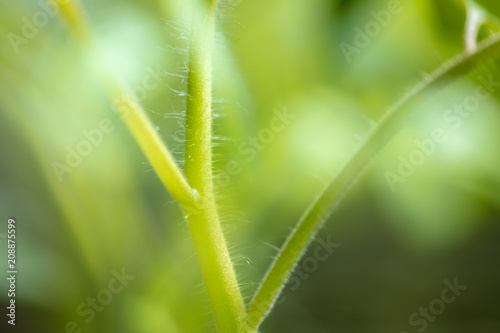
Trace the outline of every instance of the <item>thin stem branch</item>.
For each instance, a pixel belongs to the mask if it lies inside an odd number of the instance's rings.
[[[201,209],[186,209],[187,218],[198,256],[205,283],[211,303],[213,313],[219,332],[244,332],[246,323],[246,311],[217,213],[213,187],[212,164],[212,118],[211,101],[212,87],[212,47],[214,36],[216,1],[210,1],[206,9],[201,7],[200,15],[194,15],[189,65],[188,84],[188,94],[186,120],[186,131],[185,168],[186,176],[190,184],[200,195]]]
[[[180,202],[186,214],[209,296],[218,330],[222,332],[245,332],[246,312],[226,243],[220,224],[213,191],[211,139],[212,131],[211,98],[212,89],[211,68],[211,52],[214,35],[216,0],[210,0],[203,15],[195,15],[193,22],[193,35],[189,66],[187,115],[186,120],[186,179],[161,140],[144,111],[130,96],[114,77],[106,72],[104,79],[107,89],[113,100],[119,99],[122,106],[119,112],[133,136],[174,198]],[[86,50],[91,49],[92,39],[82,14],[78,1],[59,1],[61,15],[65,18],[80,44]]]
[[[189,185],[181,170],[177,164],[166,146],[161,139],[143,108],[135,101],[128,92],[108,69],[100,66],[95,69],[99,74],[112,101],[120,100],[121,109],[117,110],[141,149],[148,159],[165,186],[174,198],[184,206],[195,207],[199,204],[199,195]],[[78,0],[58,0],[59,8],[58,12],[67,23],[74,35],[84,52],[93,52],[93,39],[85,19],[82,7]]]
[[[80,43],[87,47],[92,44],[92,40],[90,32],[87,25],[84,13],[84,9],[79,0],[56,0],[58,7],[54,10],[60,13],[58,14],[64,19],[79,42]]]
[[[412,104],[416,101],[422,92],[458,77],[500,50],[500,37],[497,36],[479,44],[475,52],[471,53],[466,52],[454,58],[435,71],[431,76],[417,86],[408,94],[401,99],[381,120],[378,126],[374,129],[351,159],[346,163],[338,174],[310,206],[288,238],[279,254],[268,271],[258,291],[254,297],[247,311],[249,329],[256,329],[272,308],[288,278],[319,229],[357,179],[368,165],[371,160],[400,127],[412,112]]]
[[[473,1],[467,1],[465,5],[466,5],[466,18],[464,34],[464,43],[466,52],[471,53],[475,51],[477,46],[477,40],[480,27],[484,20],[483,10]]]
[[[197,207],[199,204],[199,194],[189,186],[187,180],[166,146],[153,126],[142,107],[127,94],[124,89],[119,89],[123,92],[118,92],[115,94],[122,97],[123,106],[120,111],[121,117],[127,126],[129,130],[163,183],[173,197],[184,207]]]

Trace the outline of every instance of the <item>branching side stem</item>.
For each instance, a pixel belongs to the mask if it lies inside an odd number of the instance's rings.
[[[117,110],[134,138],[160,178],[173,197],[183,205],[196,207],[199,203],[199,196],[189,185],[181,170],[175,161],[170,152],[158,134],[143,108],[135,101],[130,94],[107,68],[100,66],[96,68],[111,101],[120,101],[121,109]],[[58,12],[67,24],[84,52],[91,53],[94,49],[92,35],[88,26],[83,12],[83,8],[78,0],[56,0],[59,6]]]
[[[218,330],[225,333],[246,332],[246,311],[217,213],[212,181],[212,116],[211,112],[212,76],[212,62],[211,58],[214,33],[216,1],[210,0],[194,10],[188,80],[188,96],[186,118],[185,178],[142,108],[127,92],[111,74],[106,72],[103,76],[103,80],[112,100],[119,100],[124,106],[118,111],[130,131],[163,182],[172,195],[181,205],[185,212],[193,239]],[[77,0],[58,0],[61,14],[67,22],[84,50],[92,49],[92,38],[85,22],[81,7]]]
[[[298,224],[289,236],[278,256],[272,264],[251,303],[247,311],[248,319],[248,328],[256,330],[272,308],[286,282],[290,275],[319,229],[372,159],[401,126],[411,113],[413,104],[423,92],[462,75],[478,64],[492,55],[500,51],[500,37],[497,36],[479,44],[473,53],[466,52],[447,62],[405,96],[392,108],[388,111],[351,159],[346,163],[338,174],[310,206],[300,220]]]

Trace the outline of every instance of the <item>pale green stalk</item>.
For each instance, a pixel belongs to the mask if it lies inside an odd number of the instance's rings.
[[[195,11],[192,30],[192,40],[189,67],[186,127],[185,178],[150,122],[144,111],[108,72],[104,78],[111,100],[119,100],[126,105],[119,111],[128,128],[173,197],[180,202],[185,212],[193,239],[218,330],[225,333],[246,332],[246,312],[217,212],[212,181],[212,163],[211,140],[212,132],[211,95],[212,91],[211,62],[212,45],[214,36],[216,1],[211,1],[199,12]],[[77,1],[60,1],[61,13],[69,24],[83,48],[88,48],[92,45],[90,35],[83,19]]]
[[[212,161],[212,112],[211,108],[212,80],[212,47],[214,36],[214,28],[216,1],[211,1],[206,9],[200,11],[200,18],[196,14],[193,21],[188,80],[188,95],[186,117],[186,134],[185,167],[186,177],[193,188],[200,194],[201,209],[186,209],[187,219],[197,252],[205,283],[211,303],[213,313],[219,332],[245,332],[246,312],[217,212],[213,188]]]
[[[198,206],[198,194],[192,190],[178,165],[155,129],[143,108],[133,99],[129,93],[114,76],[114,75],[101,66],[95,68],[99,74],[112,101],[120,101],[121,109],[117,110],[143,152],[146,156],[161,180],[174,198],[182,204],[188,206]],[[58,12],[67,23],[83,50],[89,53],[93,51],[93,42],[91,33],[86,23],[80,3],[76,0],[58,0],[59,8]]]
[[[464,34],[464,45],[467,52],[472,52],[476,49],[479,30],[483,22],[485,17],[484,12],[474,1],[470,0],[465,2],[466,10],[466,18]]]
[[[256,329],[272,308],[287,280],[313,238],[334,208],[338,205],[341,200],[372,159],[399,128],[413,110],[411,106],[423,92],[444,83],[465,73],[472,67],[480,63],[488,57],[500,51],[500,37],[497,36],[478,45],[475,51],[471,53],[467,52],[458,56],[445,64],[398,102],[381,120],[379,124],[367,138],[361,147],[343,167],[339,173],[311,205],[288,238],[279,254],[271,266],[247,311],[248,317],[248,329]]]

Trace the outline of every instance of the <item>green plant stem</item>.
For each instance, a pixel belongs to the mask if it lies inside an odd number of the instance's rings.
[[[85,15],[83,13],[83,7],[79,0],[55,0],[58,7],[56,10],[59,14],[66,22],[77,39],[85,48],[92,44],[92,40],[90,32],[86,23]]]
[[[184,207],[197,207],[199,204],[199,196],[197,192],[191,188],[179,167],[147,116],[143,108],[128,95],[123,88],[121,94],[118,90],[117,95],[122,97],[124,103],[126,112],[122,114],[122,119],[154,169],[165,186],[174,198]]]
[[[186,161],[185,166],[186,178],[182,173],[158,135],[143,109],[130,96],[127,92],[111,74],[104,70],[102,76],[107,90],[112,100],[119,100],[122,104],[122,109],[118,110],[123,120],[161,179],[174,198],[179,201],[186,214],[211,303],[217,327],[220,332],[244,332],[246,323],[246,311],[217,213],[212,180],[211,134],[212,128],[211,101],[211,52],[214,35],[214,28],[216,1],[210,1],[207,11],[202,16],[196,15],[193,21],[193,35],[189,66],[187,115],[186,120]],[[92,39],[77,1],[59,1],[61,14],[67,22],[83,49],[89,52],[92,48]]]
[[[136,141],[167,189],[178,202],[187,207],[196,207],[199,203],[199,195],[189,185],[181,170],[166,146],[161,139],[143,108],[133,99],[131,95],[121,84],[109,70],[103,66],[96,65],[96,69],[111,101],[120,101],[121,109],[117,110]],[[76,0],[58,0],[59,8],[58,12],[67,24],[84,52],[91,53],[94,49],[93,39],[87,24],[85,18],[81,4]]]
[[[196,249],[202,272],[212,307],[212,310],[219,332],[244,332],[246,321],[246,312],[217,212],[213,188],[212,171],[212,113],[211,109],[212,79],[212,62],[211,58],[214,33],[214,28],[216,1],[211,1],[206,11],[201,11],[201,17],[195,16],[193,21],[188,80],[188,95],[186,117],[186,130],[185,169],[186,176],[191,186],[200,194],[201,208],[197,209],[186,209],[187,219]]]
[[[481,43],[473,53],[465,53],[456,57],[442,66],[405,96],[392,108],[388,111],[351,159],[345,164],[338,174],[310,206],[288,238],[279,254],[271,266],[247,311],[249,329],[256,329],[272,308],[287,280],[309,244],[319,229],[372,159],[400,127],[412,112],[412,106],[422,92],[435,87],[467,72],[473,67],[500,50],[500,38],[497,36]]]
[[[465,2],[466,12],[466,19],[464,33],[464,44],[466,52],[470,53],[474,51],[477,45],[477,39],[480,27],[484,21],[484,16],[483,11],[473,0],[469,0]]]

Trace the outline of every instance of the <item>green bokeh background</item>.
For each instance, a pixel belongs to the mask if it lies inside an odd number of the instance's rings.
[[[83,332],[215,332],[194,249],[182,212],[165,189],[120,120],[89,67],[89,60],[112,68],[128,87],[140,87],[149,70],[162,69],[161,83],[140,99],[161,135],[182,165],[182,115],[185,103],[185,69],[189,2],[164,0],[156,1],[83,1],[99,46],[97,53],[84,57],[59,19],[50,17],[16,52],[9,39],[11,32],[21,35],[24,23],[42,10],[39,1],[1,1],[0,20],[0,235],[2,252],[6,253],[6,225],[9,217],[17,219],[18,279],[16,332],[63,332],[67,322],[74,321]],[[390,17],[390,22],[348,61],[339,46],[343,43],[355,44],[356,28],[363,29],[373,20],[372,11],[387,10],[388,1],[256,0],[222,5],[214,60],[215,104],[214,144],[219,206],[227,239],[246,301],[250,300],[273,257],[306,207],[349,158],[368,131],[397,100],[429,73],[463,49],[464,7],[457,1],[401,1],[401,13]],[[482,77],[500,81],[498,62],[491,60],[449,85],[420,97],[414,115],[381,152],[317,236],[341,245],[295,288],[285,288],[284,299],[260,328],[262,332],[417,332],[408,317],[440,296],[445,279],[467,285],[468,289],[426,328],[427,333],[465,332],[486,333],[500,332],[500,269],[498,260],[500,252],[500,89],[494,93],[454,128],[442,118],[448,110],[473,95]],[[413,173],[392,191],[386,180],[386,171],[397,172],[400,162],[418,148],[414,141],[429,139],[438,127],[448,135]],[[75,309],[89,297],[95,297],[123,267],[136,278],[87,324]],[[54,161],[64,163],[68,148],[75,149],[105,118],[115,126],[70,173],[63,174],[61,182],[52,168]],[[252,138],[269,130],[276,114],[284,110],[295,117],[254,153],[242,153],[241,144],[248,148]],[[7,307],[6,255],[2,255],[1,305]],[[480,31],[483,39],[499,30],[493,20]],[[492,12],[500,13],[500,4],[486,0]],[[4,309],[1,326],[6,328]]]

